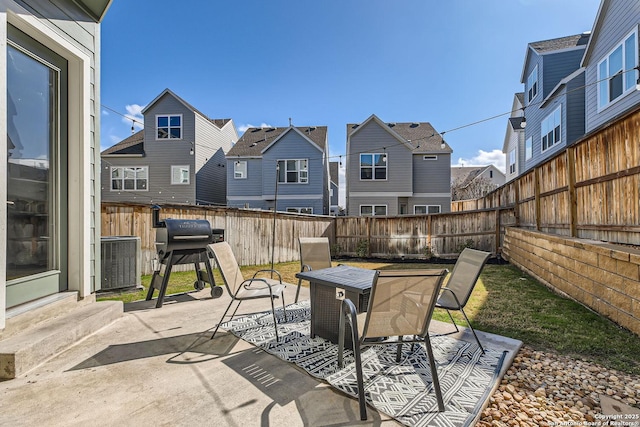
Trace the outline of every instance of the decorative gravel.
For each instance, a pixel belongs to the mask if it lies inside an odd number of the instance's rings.
[[[640,376],[623,373],[612,369],[608,369],[594,363],[566,356],[536,351],[524,345],[516,356],[512,365],[505,375],[498,389],[492,396],[477,425],[481,427],[518,426],[559,426],[606,425],[600,405],[600,395],[605,395],[631,406],[638,408],[640,403]],[[640,420],[627,420],[631,426],[640,426]]]

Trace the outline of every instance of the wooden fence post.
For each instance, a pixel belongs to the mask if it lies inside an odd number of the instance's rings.
[[[541,217],[540,219],[541,211],[540,188],[540,168],[535,166],[534,171],[534,184],[535,212],[536,230],[541,232]]]
[[[567,177],[568,191],[569,219],[570,237],[577,237],[577,204],[575,186],[576,179],[575,164],[575,147],[568,147],[566,151],[567,159]]]

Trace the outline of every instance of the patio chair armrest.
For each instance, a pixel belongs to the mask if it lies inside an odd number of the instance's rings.
[[[252,284],[255,282],[261,282],[265,284],[270,290],[271,293],[272,291],[272,285],[266,280],[262,278],[258,278],[252,277],[254,278],[248,279],[243,281],[241,285],[244,289],[251,289]]]
[[[447,287],[442,287],[441,290],[441,295],[446,292],[450,292],[454,299],[459,310],[461,307],[458,297],[457,299],[457,296],[453,290]],[[438,306],[437,302],[436,305],[437,306]]]
[[[252,280],[257,280],[256,276],[260,273],[264,273],[268,272],[277,274],[279,279],[279,282],[282,283],[282,277],[280,273],[276,270],[272,269],[260,269],[262,270],[258,270],[252,277]]]
[[[307,264],[303,264],[301,268],[301,271],[299,272],[304,272],[305,270],[307,271],[311,271],[312,269],[312,267],[311,266]]]

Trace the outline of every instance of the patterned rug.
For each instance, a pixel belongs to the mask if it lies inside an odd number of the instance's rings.
[[[466,427],[472,423],[497,381],[506,353],[486,347],[484,356],[476,344],[458,340],[445,336],[435,336],[431,340],[445,405],[445,412],[439,413],[424,345],[416,345],[412,352],[411,345],[404,345],[401,363],[396,363],[396,345],[365,347],[362,356],[366,400],[371,406],[407,426],[449,426]],[[276,311],[280,341],[276,342],[271,311],[238,317],[222,324],[222,328],[280,358],[297,365],[313,376],[327,382],[337,389],[357,399],[357,384],[352,351],[345,350],[345,365],[342,370],[337,367],[338,346],[322,338],[310,338],[310,321],[309,300],[287,306],[287,322],[284,322],[282,309]]]

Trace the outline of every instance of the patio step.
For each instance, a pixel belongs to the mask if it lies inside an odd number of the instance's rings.
[[[3,335],[0,341],[0,380],[12,379],[18,376],[22,375],[90,335],[115,321],[123,316],[123,303],[119,301],[108,301],[71,304],[70,298],[65,298],[52,304],[47,304],[41,308],[21,314],[14,319],[8,319],[7,324],[13,323],[8,333]],[[26,327],[29,319],[34,321],[34,326]],[[20,325],[25,326],[22,332],[16,332]],[[35,322],[36,318],[41,321]]]

